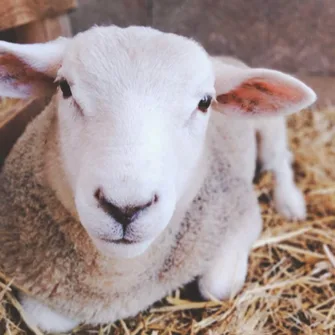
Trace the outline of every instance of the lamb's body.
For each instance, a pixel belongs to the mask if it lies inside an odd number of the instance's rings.
[[[210,58],[198,44],[179,36],[141,27],[122,29],[115,27],[93,28],[71,40],[61,39],[48,44],[21,46],[0,41],[0,95],[23,97],[54,88],[54,80],[58,80],[60,88],[47,108],[29,126],[10,154],[0,175],[0,271],[30,293],[20,296],[28,323],[52,331],[68,331],[80,322],[94,323],[107,322],[136,314],[171,291],[197,278],[202,297],[221,299],[229,297],[242,287],[246,276],[249,251],[261,230],[261,216],[252,184],[256,161],[256,132],[260,133],[259,157],[266,169],[272,169],[276,178],[275,199],[277,209],[290,218],[301,218],[305,215],[304,199],[294,183],[285,133],[285,120],[282,116],[308,106],[315,100],[315,95],[306,85],[287,75],[266,69],[248,69],[245,65],[228,58],[225,63]],[[242,117],[257,115],[273,115],[281,117],[262,120]]]
[[[54,100],[43,113],[33,121],[10,155],[0,176],[0,194],[2,200],[0,204],[0,229],[7,232],[0,235],[1,252],[0,256],[1,272],[15,279],[16,283],[28,290],[36,297],[56,310],[76,320],[90,322],[108,322],[135,314],[166,295],[170,291],[190,281],[195,277],[203,275],[228,236],[239,234],[241,229],[250,245],[260,231],[260,221],[251,220],[250,214],[258,216],[255,197],[252,193],[251,179],[254,169],[255,156],[254,143],[254,131],[246,122],[236,121],[236,126],[232,127],[232,122],[219,124],[212,122],[209,132],[208,150],[209,164],[208,170],[204,171],[205,181],[187,213],[177,213],[171,223],[145,254],[134,259],[126,260],[109,260],[98,253],[81,225],[63,206],[57,198],[48,181],[48,164],[61,169],[57,152],[49,152],[56,149],[57,135],[57,119]],[[232,171],[238,171],[239,166],[244,166],[244,175],[235,175]],[[250,229],[245,226],[244,216],[249,217]],[[230,160],[230,152],[235,152],[234,159]],[[183,225],[178,224],[182,215]],[[227,125],[226,129],[219,128]],[[208,162],[204,155],[204,162]],[[199,183],[202,178],[199,174]]]

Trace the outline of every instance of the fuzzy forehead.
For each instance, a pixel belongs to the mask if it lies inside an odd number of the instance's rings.
[[[76,82],[80,81],[90,84],[98,82],[102,86],[107,82],[109,87],[113,81],[118,81],[118,87],[125,87],[134,86],[148,89],[148,84],[157,89],[164,89],[168,86],[173,87],[179,86],[185,89],[195,90],[202,85],[210,85],[214,83],[212,66],[208,56],[204,49],[194,41],[174,34],[169,34],[145,27],[139,27],[119,28],[111,25],[110,27],[96,27],[78,35],[73,39],[66,53],[63,63],[63,72],[70,81]]]

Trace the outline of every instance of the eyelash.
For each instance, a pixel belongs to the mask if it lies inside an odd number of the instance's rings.
[[[61,79],[56,82],[56,85],[57,83],[59,89],[62,93],[64,101],[70,98],[71,100],[70,102],[72,106],[74,106],[81,116],[84,116],[83,110],[81,107],[73,97],[72,92],[70,87],[65,79]],[[70,95],[66,96],[64,96],[64,91],[61,86],[61,85],[65,83],[69,86]]]
[[[76,101],[76,100],[72,98],[71,104],[72,104],[81,116],[84,116],[83,110],[80,106]]]

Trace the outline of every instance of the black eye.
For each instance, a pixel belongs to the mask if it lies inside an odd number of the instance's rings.
[[[72,95],[71,89],[67,81],[66,80],[62,80],[59,82],[59,86],[62,91],[63,95],[63,96],[65,99],[71,97]]]
[[[204,113],[206,113],[208,108],[210,107],[212,101],[212,97],[208,95],[207,95],[202,98],[204,99],[201,99],[198,105],[198,109]]]

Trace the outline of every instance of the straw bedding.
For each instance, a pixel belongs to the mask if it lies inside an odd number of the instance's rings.
[[[12,111],[12,109],[19,100],[17,99],[13,99],[1,98],[0,96],[0,125],[4,123],[7,119],[11,117]]]
[[[298,185],[304,190],[308,206],[308,219],[303,222],[289,222],[282,219],[273,209],[272,200],[273,179],[270,173],[259,175],[256,187],[263,213],[264,227],[262,236],[255,245],[250,260],[248,279],[242,292],[236,297],[224,302],[215,301],[203,302],[182,289],[135,318],[96,328],[83,327],[73,332],[77,334],[133,334],[189,334],[252,335],[278,334],[335,335],[335,167],[335,108],[329,107],[321,110],[305,111],[293,116],[289,120],[289,132],[290,142],[296,158],[295,168]],[[13,289],[4,279],[0,284],[0,334],[13,335],[29,333],[21,320],[20,307],[13,295]]]

